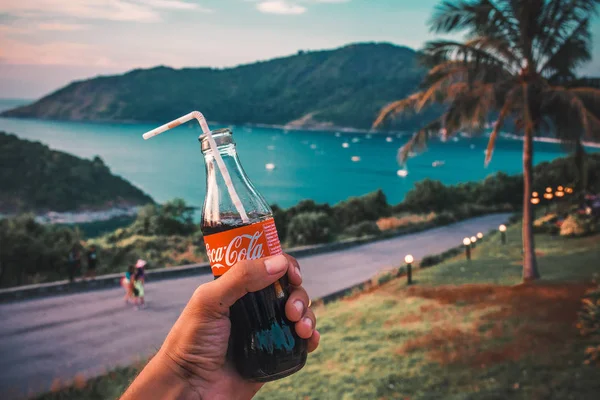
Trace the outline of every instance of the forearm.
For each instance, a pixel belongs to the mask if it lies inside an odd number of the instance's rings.
[[[169,362],[163,354],[159,352],[156,356],[152,358],[131,384],[124,394],[122,395],[120,400],[155,399],[165,399],[198,400],[202,399],[201,395],[192,389],[190,385],[170,367]]]

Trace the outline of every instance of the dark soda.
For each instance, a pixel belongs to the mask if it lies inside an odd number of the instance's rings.
[[[232,182],[248,214],[249,221],[243,222],[227,194],[225,184],[219,175],[212,152],[201,136],[202,148],[205,157],[207,176],[207,194],[203,209],[202,230],[209,259],[215,279],[235,267],[235,263],[247,259],[253,259],[282,254],[270,207],[249,181],[241,165],[229,129],[212,132],[221,156],[231,175]],[[307,341],[296,334],[294,324],[285,317],[285,305],[289,295],[289,285],[286,276],[274,284],[260,291],[246,294],[230,308],[231,331],[228,352],[228,356],[242,377],[254,381],[265,382],[285,377],[299,370],[304,366],[307,355]]]

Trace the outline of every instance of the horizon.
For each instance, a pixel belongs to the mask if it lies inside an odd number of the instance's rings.
[[[32,0],[27,2],[0,4],[0,84],[1,98],[18,99],[37,99],[75,80],[87,79],[101,75],[114,75],[140,68],[146,69],[162,65],[174,68],[226,68],[294,55],[301,51],[315,51],[339,48],[354,43],[385,42],[418,50],[430,39],[450,36],[433,35],[426,25],[438,0],[425,0],[417,3],[391,0],[368,1],[364,0],[117,0],[110,3],[88,0],[66,5],[58,0]],[[591,75],[600,69],[600,43],[593,41],[593,60],[579,69],[582,75]],[[593,39],[600,37],[600,23],[596,17],[591,26]]]

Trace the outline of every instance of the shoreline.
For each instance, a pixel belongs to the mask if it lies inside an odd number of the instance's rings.
[[[93,210],[71,211],[63,212],[49,211],[42,213],[35,213],[35,221],[41,224],[71,224],[88,223],[112,220],[113,219],[123,217],[131,217],[136,216],[141,206],[127,206],[125,207],[112,207],[105,210]],[[18,215],[16,214],[8,214],[0,213],[0,218],[11,217]]]
[[[326,123],[322,125],[309,125],[301,126],[294,124],[276,124],[254,123],[235,124],[218,121],[209,121],[209,124],[227,127],[239,127],[243,129],[261,128],[270,129],[276,129],[284,131],[298,131],[342,133],[385,135],[394,135],[398,138],[405,136],[411,136],[415,132],[411,132],[404,130],[390,130],[386,131],[351,127],[330,125]],[[109,124],[123,124],[127,125],[136,124],[162,124],[158,121],[117,120],[81,120],[59,119],[24,117],[9,117],[0,112],[0,118],[22,120],[27,120],[50,121],[72,123]],[[534,142],[538,142],[560,144],[560,139],[549,137],[538,137],[533,138]],[[501,131],[499,136],[506,139],[522,141],[524,137],[511,133]],[[600,149],[600,142],[582,141],[584,147]],[[482,136],[489,136],[488,132]],[[456,134],[460,136],[460,132]]]

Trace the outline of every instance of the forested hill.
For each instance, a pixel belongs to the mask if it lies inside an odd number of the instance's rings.
[[[412,92],[420,82],[424,72],[415,62],[415,50],[384,43],[361,43],[332,50],[300,52],[295,55],[225,69],[199,68],[174,69],[162,66],[150,69],[137,69],[122,75],[100,77],[72,83],[30,105],[7,111],[2,115],[14,117],[27,117],[68,120],[113,121],[167,121],[191,110],[200,110],[212,121],[239,124],[247,123],[323,127],[331,126],[369,128],[381,107]],[[398,128],[414,128],[415,120],[400,121]]]
[[[40,143],[20,139],[14,135],[0,132],[0,213],[12,213],[28,211],[36,212],[59,211],[101,210],[116,206],[132,206],[153,203],[153,199],[142,191],[124,179],[111,173],[109,169],[98,156],[89,161],[63,152],[52,150]]]

